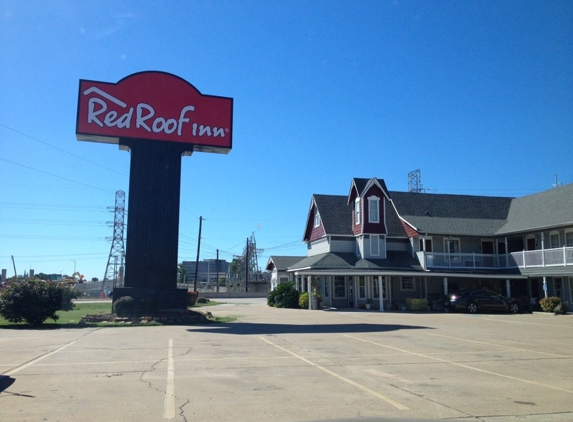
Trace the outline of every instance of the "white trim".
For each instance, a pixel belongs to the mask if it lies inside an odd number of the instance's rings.
[[[380,198],[374,195],[371,196],[367,198],[368,202],[368,222],[371,223],[375,224],[379,224],[381,220],[380,215]],[[372,220],[372,211],[371,204],[374,204],[372,203],[376,203],[376,220]]]

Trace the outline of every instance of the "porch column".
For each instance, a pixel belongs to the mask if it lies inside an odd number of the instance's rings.
[[[444,295],[448,295],[448,281],[447,277],[444,277],[443,282],[444,291]]]
[[[507,297],[511,297],[511,293],[510,280],[508,279],[506,279],[506,295]]]
[[[309,275],[307,278],[307,283],[308,301],[308,309],[311,310],[312,308],[312,289],[311,282],[312,276]]]
[[[330,309],[333,305],[333,297],[334,293],[333,288],[333,276],[326,276],[326,280],[325,283],[328,283],[329,303],[329,307]]]
[[[378,281],[379,301],[379,310],[380,312],[384,312],[384,307],[383,296],[384,296],[382,288],[382,276],[378,276]]]

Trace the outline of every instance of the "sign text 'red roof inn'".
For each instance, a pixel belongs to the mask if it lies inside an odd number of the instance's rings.
[[[228,153],[232,147],[232,122],[233,98],[203,95],[192,85],[177,76],[162,72],[151,71],[133,74],[121,80],[117,84],[85,80],[80,80],[76,134],[78,140],[112,143],[118,143],[120,139],[145,139],[159,141],[192,144],[195,151]]]

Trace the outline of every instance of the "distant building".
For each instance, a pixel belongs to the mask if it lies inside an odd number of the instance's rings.
[[[210,259],[206,259],[198,262],[197,281],[198,283],[216,282],[217,272],[219,273],[219,278],[226,277],[229,271],[230,263],[225,260]],[[187,271],[187,281],[191,282],[194,281],[196,268],[196,261],[182,261],[183,268]]]

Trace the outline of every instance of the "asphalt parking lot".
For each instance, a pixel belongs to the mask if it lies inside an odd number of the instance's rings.
[[[302,421],[344,419],[351,420],[408,420],[413,419],[491,421],[573,421],[573,315],[557,316],[538,314],[433,314],[291,310],[267,308],[263,299],[235,299],[207,310],[216,315],[238,316],[234,323],[185,326],[61,329],[57,330],[0,330],[0,421]]]

